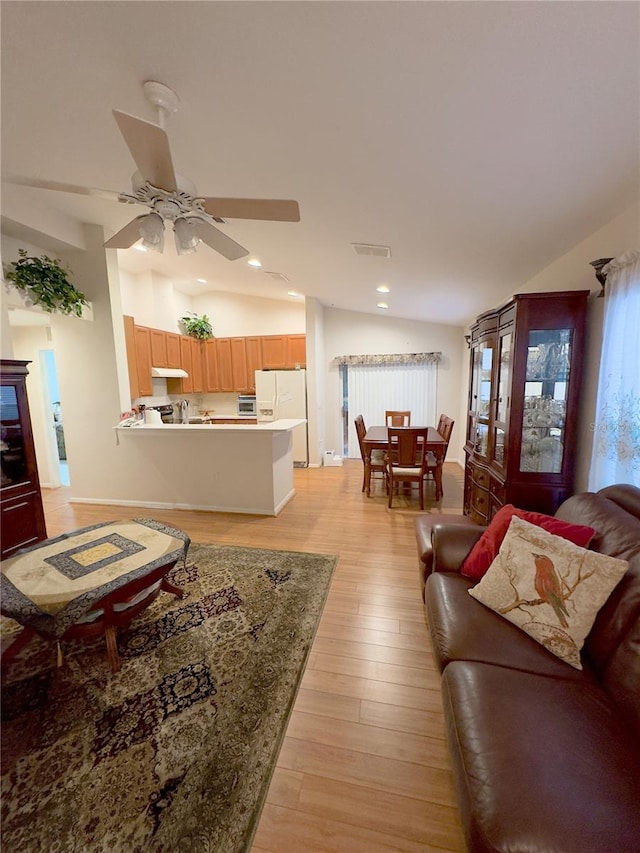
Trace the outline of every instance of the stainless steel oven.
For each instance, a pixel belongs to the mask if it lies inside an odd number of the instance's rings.
[[[239,395],[237,399],[237,414],[241,416],[245,415],[255,417],[257,412],[256,401],[256,395]]]

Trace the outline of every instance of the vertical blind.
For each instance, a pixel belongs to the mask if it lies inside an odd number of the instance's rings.
[[[360,458],[360,451],[353,421],[357,415],[362,414],[366,426],[384,425],[385,410],[410,410],[412,426],[433,426],[436,422],[437,363],[411,363],[406,364],[381,364],[343,365],[342,370],[347,371],[347,382],[348,458]]]

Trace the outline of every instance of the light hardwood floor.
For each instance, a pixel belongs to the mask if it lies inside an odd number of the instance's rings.
[[[465,851],[453,787],[440,700],[440,678],[432,660],[420,592],[413,522],[418,511],[416,498],[398,497],[390,511],[380,481],[369,499],[361,492],[362,462],[348,459],[342,468],[295,469],[296,497],[277,518],[68,503],[72,488],[43,491],[48,535],[52,536],[104,520],[149,515],[187,531],[193,541],[337,554],[339,560],[252,847],[252,853],[424,853],[428,851]],[[426,500],[426,511],[461,512],[463,473],[456,463],[445,463],[444,496],[440,506]]]

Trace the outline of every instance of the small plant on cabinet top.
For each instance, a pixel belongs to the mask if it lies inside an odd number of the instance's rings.
[[[61,262],[57,259],[52,259],[45,255],[40,258],[28,256],[26,250],[18,249],[19,260],[7,265],[6,278],[33,304],[39,305],[48,313],[58,312],[68,315],[82,316],[83,308],[88,305],[85,295],[68,280],[69,271],[62,267]]]
[[[180,318],[188,336],[204,340],[214,337],[211,324],[207,315],[203,313],[202,317],[198,317],[196,313],[190,312],[190,316],[184,316]]]

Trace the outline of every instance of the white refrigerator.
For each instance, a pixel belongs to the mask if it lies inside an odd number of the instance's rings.
[[[255,372],[256,404],[258,422],[286,419],[307,419],[306,369],[298,370],[259,370]],[[307,424],[303,423],[292,431],[293,447],[293,459],[295,466],[308,466],[308,449]]]

